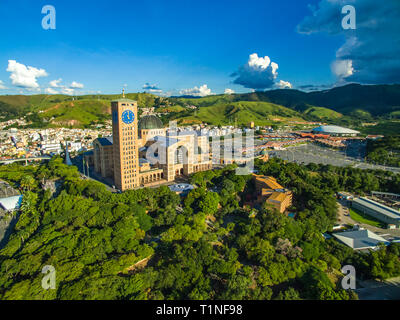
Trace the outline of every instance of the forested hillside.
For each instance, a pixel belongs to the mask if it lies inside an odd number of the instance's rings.
[[[22,166],[15,164],[0,167],[0,178],[8,181],[23,191],[24,198],[20,216],[14,232],[6,245],[0,252],[0,299],[293,299],[355,299],[356,295],[340,288],[341,266],[350,263],[356,267],[358,278],[384,278],[400,275],[399,244],[365,254],[359,254],[332,239],[324,240],[321,233],[331,229],[336,219],[335,191],[344,190],[361,193],[372,190],[391,190],[397,192],[400,185],[399,176],[379,171],[374,172],[348,168],[312,165],[306,167],[273,159],[266,163],[256,161],[256,167],[264,174],[271,175],[294,192],[294,206],[290,209],[297,213],[296,220],[281,214],[267,205],[259,209],[247,209],[242,207],[244,199],[255,192],[251,177],[235,175],[235,166],[194,174],[190,181],[198,187],[182,198],[165,187],[127,191],[121,194],[111,193],[99,183],[79,178],[76,168],[64,165],[61,158],[55,158],[47,164],[39,166]],[[56,290],[43,290],[41,286],[42,267],[51,264],[56,270]],[[52,194],[38,186],[42,179],[61,182],[61,188]]]
[[[240,124],[247,124],[252,119],[259,124],[270,124],[270,118],[281,118],[285,120],[302,119],[312,121],[326,121],[346,125],[359,124],[363,121],[370,121],[379,118],[389,120],[398,119],[400,115],[400,85],[362,85],[352,84],[323,91],[305,92],[293,89],[275,90],[242,94],[234,94],[212,95],[200,98],[180,97],[163,98],[147,93],[131,93],[126,95],[129,99],[137,100],[139,107],[160,107],[159,113],[171,112],[169,116],[164,116],[164,120],[177,119],[187,123],[196,122],[207,122],[213,124],[229,124],[232,119],[237,118]],[[41,95],[13,95],[0,96],[0,117],[8,119],[24,116],[31,113],[36,119],[35,123],[41,123],[46,126],[76,126],[81,127],[100,122],[110,116],[110,101],[122,95],[85,95],[72,97],[64,95]],[[197,111],[184,108],[189,105],[200,107]]]

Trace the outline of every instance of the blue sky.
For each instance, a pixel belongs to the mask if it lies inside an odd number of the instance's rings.
[[[187,0],[97,1],[62,1],[56,0],[40,1],[0,0],[0,82],[0,94],[52,92],[67,92],[76,94],[93,93],[118,93],[125,84],[127,92],[142,92],[145,84],[155,92],[170,94],[205,92],[222,93],[228,88],[238,92],[248,92],[253,88],[258,90],[276,88],[281,81],[288,82],[296,89],[305,85],[331,85],[338,81],[338,75],[331,71],[332,63],[337,59],[338,51],[350,37],[347,29],[334,32],[318,32],[325,27],[320,25],[321,21],[304,20],[312,14],[308,5],[320,6],[321,17],[328,11],[340,8],[323,7],[331,4],[326,0],[234,1],[230,0],[198,1]],[[46,30],[42,28],[42,7],[49,4],[56,8],[56,30]],[[257,74],[263,83],[257,87],[257,79],[247,82],[253,75],[249,58],[253,53],[254,66],[266,72]],[[30,84],[30,79],[17,79],[35,73],[36,86]],[[280,67],[276,70],[267,64],[265,56]],[[57,83],[51,81],[63,79]],[[358,61],[354,56],[351,61]]]

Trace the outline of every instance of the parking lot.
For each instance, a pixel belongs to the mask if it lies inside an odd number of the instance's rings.
[[[312,163],[346,167],[344,166],[349,166],[362,169],[377,169],[395,172],[396,173],[400,173],[400,168],[395,168],[379,165],[375,165],[364,162],[365,152],[365,145],[361,142],[354,142],[348,144],[346,148],[338,149],[334,149],[311,143],[304,145],[289,147],[284,150],[274,150],[269,152],[269,157],[277,157],[284,160],[301,164],[307,164]]]

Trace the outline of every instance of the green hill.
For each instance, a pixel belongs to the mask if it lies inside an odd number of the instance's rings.
[[[332,88],[328,90],[307,92],[291,89],[283,89],[249,93],[243,94],[221,95],[210,96],[198,99],[188,98],[177,98],[178,101],[190,103],[199,106],[208,106],[217,103],[221,103],[241,101],[262,101],[272,103],[303,112],[310,106],[324,107],[345,115],[353,115],[355,110],[363,111],[374,116],[386,116],[392,113],[397,115],[400,110],[400,85],[396,84],[392,85],[368,85],[350,84],[345,86]]]
[[[321,107],[310,106],[310,107],[305,110],[304,113],[306,115],[317,118],[318,119],[331,119],[329,120],[337,119],[343,117],[343,115],[342,114],[330,109]]]
[[[241,95],[240,99],[252,101],[266,101],[274,103],[297,110],[304,108],[305,105],[309,105],[328,108],[346,115],[350,115],[356,110],[361,110],[369,113],[373,116],[385,116],[389,114],[400,110],[400,85],[367,85],[352,84],[344,86],[333,88],[329,90],[309,92],[304,92],[297,90],[290,89],[274,90],[263,92],[256,92],[245,95]]]
[[[113,95],[86,95],[74,97],[63,95],[31,95],[27,96],[19,95],[10,95],[0,96],[0,116],[6,119],[11,119],[28,115],[28,120],[34,121],[34,126],[68,126],[81,127],[89,125],[92,123],[110,119],[111,110],[110,109],[110,101],[121,97],[120,93]],[[151,107],[161,103],[162,98],[146,93],[130,93],[125,97],[138,101],[139,107]]]
[[[206,122],[212,124],[226,124],[231,123],[246,124],[252,120],[258,125],[270,124],[277,121],[285,121],[293,119],[302,119],[310,121],[323,121],[343,125],[361,125],[361,122],[373,119],[389,120],[399,118],[400,112],[400,85],[362,85],[353,84],[322,91],[306,92],[290,89],[284,89],[242,94],[214,95],[200,98],[192,97],[177,97],[165,98],[146,93],[130,93],[125,95],[129,98],[138,101],[139,107],[157,107],[156,111],[162,113],[169,112],[168,116],[163,114],[163,121],[167,122],[172,119],[178,119],[181,123],[200,122]],[[65,95],[41,95],[8,95],[0,96],[0,117],[4,119],[11,119],[28,115],[34,126],[86,126],[109,119],[110,111],[110,101],[122,96],[120,94],[110,95],[86,95],[73,97]],[[199,108],[195,110],[184,108],[189,105],[194,105]]]
[[[304,120],[301,114],[293,110],[281,106],[266,102],[259,102],[239,101],[241,102],[223,103],[218,103],[214,105],[206,107],[200,107],[199,110],[192,115],[181,118],[180,119],[183,123],[194,122],[206,122],[215,125],[224,125],[237,123],[239,125],[247,125],[249,122],[254,121],[255,125],[269,125],[275,122],[282,122],[290,120]]]

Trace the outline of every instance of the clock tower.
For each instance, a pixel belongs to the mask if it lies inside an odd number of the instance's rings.
[[[123,91],[123,98],[111,102],[113,135],[113,151],[114,173],[114,183],[117,189],[122,191],[135,188],[139,186],[139,164],[138,141],[138,125],[137,102],[126,98]]]

